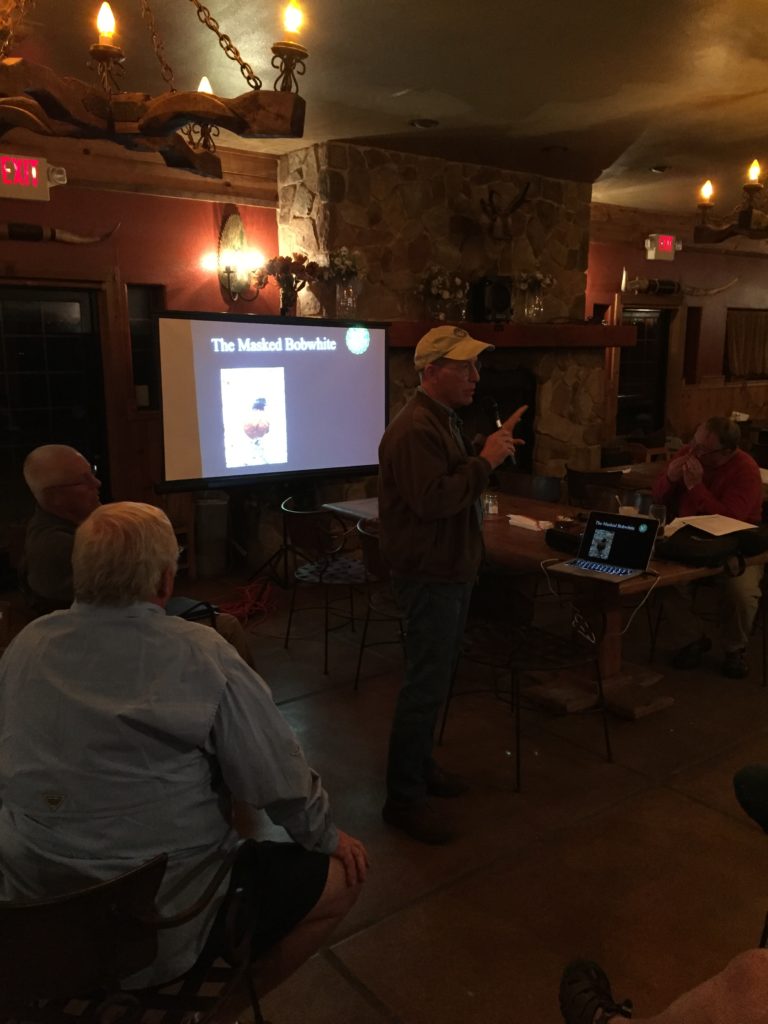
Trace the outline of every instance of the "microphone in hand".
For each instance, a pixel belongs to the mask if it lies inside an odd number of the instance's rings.
[[[503,423],[500,416],[500,411],[497,401],[491,396],[485,396],[482,403],[485,410],[498,430],[503,429]],[[514,447],[503,461],[512,465],[516,465],[516,453],[515,455]]]

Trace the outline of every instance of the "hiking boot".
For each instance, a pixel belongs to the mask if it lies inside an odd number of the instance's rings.
[[[624,1000],[621,1004],[617,1004],[613,997],[608,979],[603,970],[596,963],[586,960],[577,960],[567,966],[562,975],[559,993],[560,1010],[566,1024],[603,1024],[612,1017],[632,1018],[632,1004],[630,1000]]]
[[[746,648],[742,648],[732,651],[727,651],[722,665],[722,674],[733,679],[742,679],[748,676],[749,670],[749,666]]]
[[[446,771],[433,763],[428,770],[426,783],[428,796],[442,798],[455,798],[463,795],[468,791],[469,787],[467,783],[460,775]]]
[[[382,818],[387,824],[402,831],[415,840],[432,845],[446,844],[455,838],[454,831],[437,811],[426,801],[406,803],[387,798],[382,811]]]
[[[699,639],[677,650],[671,657],[671,665],[677,669],[693,669],[698,668],[701,663],[703,654],[709,651],[712,647],[712,643],[709,637],[705,635]]]

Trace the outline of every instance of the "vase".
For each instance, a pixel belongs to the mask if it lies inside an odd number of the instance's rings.
[[[449,300],[444,299],[440,296],[428,296],[425,303],[426,307],[427,319],[433,321],[445,322],[448,318],[450,313],[450,307]]]
[[[296,311],[297,295],[297,290],[293,287],[282,287],[280,291],[280,316],[294,316]]]
[[[524,295],[523,310],[523,314],[525,322],[537,322],[542,318],[544,310],[544,303],[542,289],[528,287],[525,291]]]
[[[344,319],[348,318],[355,317],[357,310],[357,285],[355,279],[341,280],[336,282],[336,316]]]

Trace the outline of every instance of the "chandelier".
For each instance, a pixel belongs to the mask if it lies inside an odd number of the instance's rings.
[[[139,0],[141,15],[148,28],[167,91],[158,96],[120,90],[125,57],[116,37],[116,24],[109,3],[102,3],[97,20],[98,41],[91,45],[89,66],[97,76],[98,86],[58,75],[53,69],[16,57],[8,57],[15,31],[36,0],[11,0],[0,17],[0,137],[13,128],[24,128],[44,136],[108,140],[126,148],[160,153],[167,165],[209,177],[223,177],[214,139],[222,128],[244,138],[301,138],[304,126],[305,102],[298,94],[298,76],[304,74],[308,51],[292,38],[272,44],[272,66],[278,71],[273,90],[263,90],[261,81],[201,0],[190,0],[200,23],[213,32],[227,57],[237,64],[250,90],[234,98],[216,97],[203,81],[197,91],[176,91],[173,71],[167,61],[150,0]],[[297,33],[301,23],[301,11],[292,0],[286,10],[284,24],[287,34]]]
[[[762,172],[759,162],[755,159],[750,166],[743,187],[744,197],[742,207],[735,211],[735,220],[730,223],[710,223],[708,216],[713,207],[714,188],[711,180],[707,180],[700,188],[698,206],[701,222],[694,227],[694,243],[718,243],[732,237],[739,236],[755,239],[768,239],[768,215],[762,209],[756,208],[755,203],[763,188],[760,178]]]

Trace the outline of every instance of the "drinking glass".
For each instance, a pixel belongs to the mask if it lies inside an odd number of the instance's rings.
[[[657,537],[662,537],[664,533],[664,529],[666,522],[666,506],[662,504],[651,504],[648,511],[649,516],[657,519],[659,524]]]

